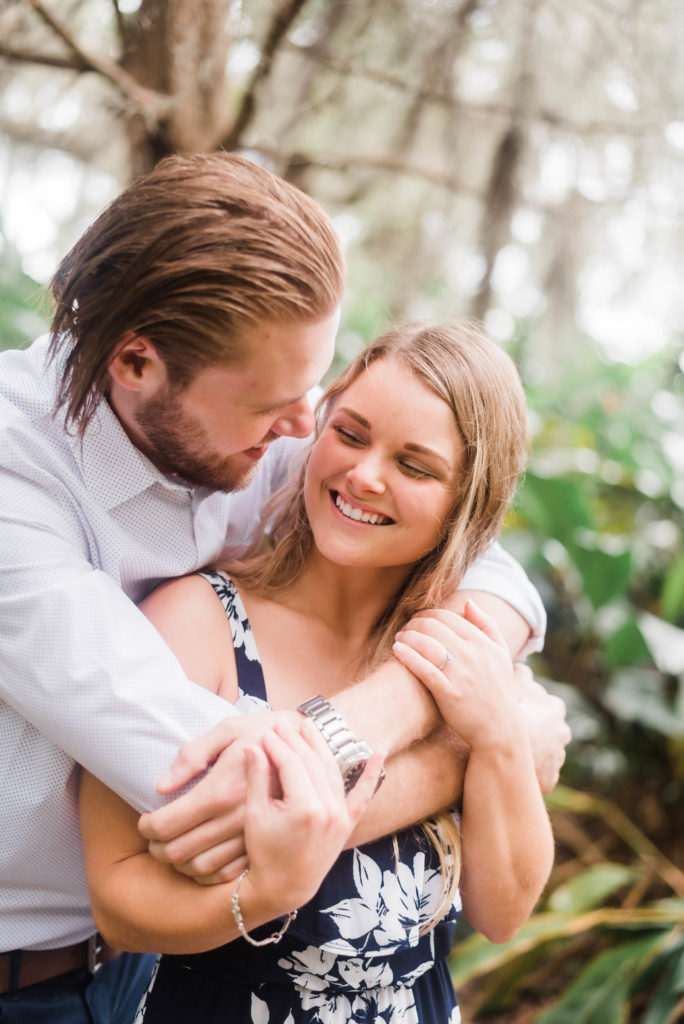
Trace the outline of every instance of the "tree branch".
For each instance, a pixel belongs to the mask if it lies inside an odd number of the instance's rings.
[[[146,117],[159,120],[167,113],[172,102],[170,98],[142,87],[135,79],[114,62],[89,54],[82,48],[68,28],[64,25],[46,8],[41,0],[28,0],[29,4],[42,19],[65,44],[80,64],[79,70],[96,72],[113,84],[124,98],[142,110]]]
[[[235,149],[238,145],[242,134],[253,118],[255,109],[257,89],[270,72],[274,57],[283,38],[305,4],[308,0],[282,0],[275,12],[263,45],[259,62],[253,72],[232,126],[225,136],[221,144],[222,148],[229,150]]]
[[[391,154],[381,155],[360,155],[340,157],[333,154],[318,153],[310,156],[301,152],[293,153],[262,142],[256,142],[245,146],[245,150],[261,154],[293,169],[303,167],[336,172],[344,172],[356,169],[386,170],[398,174],[405,174],[422,179],[434,185],[480,200],[484,199],[484,192],[460,181],[451,173],[439,171],[430,166],[415,164]]]
[[[344,76],[362,77],[428,103],[466,113],[470,116],[487,120],[496,117],[508,123],[511,117],[511,107],[501,103],[481,102],[475,103],[463,101],[453,94],[444,90],[422,87],[416,88],[412,80],[383,69],[366,65],[349,58],[340,59],[321,48],[313,47],[304,48],[288,41],[288,47],[299,53],[305,52],[310,59]],[[542,109],[530,112],[529,121],[535,123],[543,123],[575,135],[612,135],[623,132],[633,137],[641,137],[651,135],[662,135],[662,123],[644,121],[639,123],[627,115],[623,121],[612,120],[577,123],[558,112]]]
[[[14,142],[40,150],[53,149],[68,154],[84,164],[93,165],[102,154],[104,141],[99,132],[93,134],[81,130],[78,126],[61,131],[40,128],[33,124],[14,121],[0,116],[0,133]]]
[[[75,56],[69,57],[39,53],[10,46],[0,42],[0,57],[20,63],[32,63],[67,70],[71,70],[80,73],[91,69]]]
[[[120,8],[118,0],[112,0],[112,4],[114,9],[114,15],[119,38],[123,44],[125,40],[125,29],[126,29],[123,15]]]

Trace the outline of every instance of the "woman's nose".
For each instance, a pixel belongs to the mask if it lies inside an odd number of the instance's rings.
[[[348,472],[348,477],[351,487],[355,493],[370,491],[374,493],[382,493],[385,489],[384,475],[380,459],[374,454],[368,453],[363,457],[358,459]]]

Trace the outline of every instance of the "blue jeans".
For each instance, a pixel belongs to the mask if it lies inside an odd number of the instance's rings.
[[[0,995],[0,1024],[132,1024],[137,1008],[147,986],[156,957],[150,954],[141,955],[123,953],[113,960],[100,966],[94,976],[85,969],[79,969],[50,980]]]

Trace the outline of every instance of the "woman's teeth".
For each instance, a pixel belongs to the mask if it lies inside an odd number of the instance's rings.
[[[347,517],[352,519],[373,525],[385,525],[391,523],[393,520],[378,514],[365,512],[361,509],[351,505],[343,500],[338,493],[335,498],[336,507]]]

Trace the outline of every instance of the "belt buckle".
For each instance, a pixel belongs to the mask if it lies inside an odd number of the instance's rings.
[[[94,974],[100,966],[99,955],[102,950],[99,932],[88,938],[87,942],[88,962],[88,969],[91,974]]]

